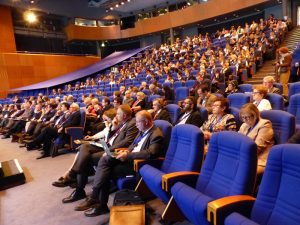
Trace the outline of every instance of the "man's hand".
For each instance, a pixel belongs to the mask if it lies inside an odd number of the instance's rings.
[[[87,135],[87,136],[84,137],[84,140],[92,140],[92,136]]]
[[[128,156],[129,151],[128,153],[128,151],[119,151],[117,157],[116,155],[116,159],[117,159],[123,162],[127,160]]]
[[[63,127],[61,127],[58,129],[58,133],[62,133],[63,129]]]

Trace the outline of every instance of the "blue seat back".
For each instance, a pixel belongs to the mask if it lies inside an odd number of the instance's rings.
[[[279,110],[284,110],[284,100],[282,95],[272,93],[268,93],[266,97],[270,102],[272,107],[272,109]]]
[[[292,95],[299,94],[300,92],[300,82],[297,82],[293,83],[289,83],[289,91],[288,95],[290,99]]]
[[[194,87],[195,83],[196,85],[196,80],[190,80],[186,81],[186,87],[190,88]]]
[[[168,173],[180,171],[200,171],[201,164],[203,157],[203,153],[204,141],[203,134],[197,126],[186,124],[181,124],[183,125],[178,125],[173,128],[172,132],[169,146],[163,163],[161,169],[164,173]]]
[[[256,175],[257,161],[257,147],[254,141],[242,134],[231,131],[224,131],[222,132],[214,133],[210,139],[208,152],[206,158],[196,185],[196,189],[202,193],[214,199],[220,198],[226,196],[242,194],[250,194],[252,193]]]
[[[163,134],[164,138],[164,142],[162,151],[161,151],[164,156],[168,148],[170,140],[172,129],[173,126],[168,121],[162,120],[155,120],[154,123],[156,126],[160,128]]]
[[[300,94],[295,94],[291,96],[289,101],[288,112],[295,116],[296,118],[296,124],[300,124]]]
[[[229,113],[233,115],[234,116],[237,128],[237,130],[239,129],[243,122],[240,118],[239,114],[240,110],[237,108],[233,107],[229,107]]]
[[[250,96],[246,94],[242,93],[234,93],[229,95],[228,94],[229,105],[230,107],[234,107],[239,109],[245,104],[250,102]]]
[[[267,163],[258,194],[251,213],[251,219],[258,223],[263,225],[272,224],[285,224],[294,225],[299,224],[300,220],[300,166],[300,144],[283,144],[281,145],[273,146],[270,152]]]
[[[189,89],[186,87],[178,87],[180,88],[176,88],[175,91],[175,102],[178,103],[178,101],[182,101],[187,97],[189,93]]]
[[[178,119],[180,114],[180,110],[181,111],[179,106],[175,104],[169,104],[165,107],[169,114],[171,119],[172,124],[174,124]]]
[[[204,107],[200,107],[199,111],[202,119],[204,120],[202,121],[206,121],[208,118],[208,112],[206,108]]]
[[[252,92],[253,88],[252,90],[252,85],[250,84],[242,84],[238,85],[240,91],[244,93],[247,92]]]
[[[261,112],[261,117],[265,119],[267,119],[271,121],[274,132],[274,137],[276,145],[277,144],[283,144],[287,142],[288,140],[295,132],[296,125],[295,124],[295,117],[291,114],[287,112],[279,110],[266,110]]]

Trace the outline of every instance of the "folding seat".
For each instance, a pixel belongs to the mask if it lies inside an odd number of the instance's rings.
[[[289,103],[287,111],[293,115],[295,116],[296,120],[296,129],[297,131],[300,127],[300,94],[294,94],[293,96],[292,94],[289,100]]]
[[[251,84],[241,84],[239,85],[238,86],[240,91],[244,93],[247,92],[252,92],[253,90],[253,88]]]
[[[230,107],[234,107],[239,109],[245,104],[250,102],[250,96],[244,93],[234,93],[227,96],[227,97],[229,101],[229,105]]]
[[[204,225],[209,224],[207,218],[208,213],[207,208],[208,203],[224,197],[245,194],[252,194],[255,181],[257,165],[257,148],[255,142],[246,136],[232,131],[224,131],[222,132],[214,133],[210,140],[207,154],[203,165],[200,174],[194,174],[194,180],[198,179],[195,186],[188,185],[183,182],[178,182],[182,178],[174,176],[175,177],[163,177],[164,183],[165,181],[164,187],[168,187],[170,183],[176,182],[171,189],[172,197],[163,215],[163,219],[171,219],[172,213],[170,210],[174,205],[177,205],[186,218],[194,225]],[[193,174],[186,173],[190,180]],[[180,177],[184,177],[183,173]]]
[[[202,121],[206,121],[208,118],[208,112],[206,108],[204,107],[200,107],[199,111],[202,119],[204,120]]]
[[[237,129],[238,131],[243,122],[240,118],[239,114],[240,110],[237,108],[233,107],[229,107],[229,113],[233,115],[235,117],[236,127],[237,125]]]
[[[171,137],[168,149],[164,161],[160,160],[162,166],[155,167],[147,164],[142,166],[139,172],[142,177],[136,189],[141,194],[145,193],[145,189],[146,189],[162,200],[165,204],[168,202],[171,196],[170,193],[162,189],[162,176],[178,172],[187,171],[199,171],[200,169],[203,157],[203,151],[204,143],[203,134],[197,126],[186,124],[178,125],[173,128]]]
[[[178,87],[180,88],[176,88],[175,91],[175,102],[178,103],[180,101],[184,100],[189,94],[189,89],[186,87]]]
[[[243,224],[248,225],[282,225],[280,224],[296,225],[300,224],[300,163],[300,144],[284,144],[273,146],[268,157],[267,163],[257,197],[256,199],[250,196],[236,196],[229,201],[227,198],[227,204],[222,204],[222,201],[210,203],[215,210],[219,210],[216,204],[223,205],[224,210],[229,209],[227,206],[229,206],[232,213],[225,218],[225,225],[239,225]]]
[[[160,95],[152,95],[148,96],[148,102],[151,104],[153,101],[154,100],[161,97]]]
[[[172,124],[174,124],[178,119],[181,111],[180,107],[176,104],[168,104],[166,107],[166,109],[168,112],[170,116]]]
[[[274,132],[274,137],[276,145],[277,144],[283,144],[287,142],[288,140],[295,132],[296,125],[295,124],[295,116],[287,112],[280,110],[266,110],[261,112],[261,117],[265,119],[267,119],[271,121]]]
[[[181,81],[176,81],[175,83],[174,81],[173,88],[175,89],[181,87],[185,86],[184,85]]]
[[[282,95],[272,93],[268,93],[266,96],[266,100],[267,98],[271,104],[272,108],[272,109],[279,110],[284,110],[284,100]]]
[[[295,94],[299,94],[300,92],[300,82],[297,82],[293,83],[289,83],[289,88],[288,97],[291,98],[291,96]]]
[[[195,83],[196,85],[196,80],[189,80],[187,81],[186,82],[186,87],[190,89],[190,88],[194,87]]]

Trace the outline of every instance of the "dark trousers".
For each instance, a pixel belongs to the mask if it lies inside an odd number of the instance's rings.
[[[58,133],[56,128],[52,127],[46,127],[34,140],[34,145],[44,144],[43,145],[43,149],[45,154],[50,154],[50,150],[51,146],[53,140],[57,138],[59,134]]]
[[[109,189],[110,181],[111,179],[115,179],[129,175],[134,175],[135,173],[133,169],[133,163],[131,162],[123,162],[121,161],[106,155],[106,156],[100,158],[99,162],[97,166],[96,173],[94,177],[93,188],[92,196],[91,197],[95,199],[99,199],[102,205],[107,205],[108,200],[109,196]]]

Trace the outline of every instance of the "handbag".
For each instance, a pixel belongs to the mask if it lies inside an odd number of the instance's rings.
[[[116,192],[115,197],[113,202],[113,206],[118,206],[135,205],[143,204],[146,202],[144,202],[139,194],[133,190],[125,189],[123,190],[119,190],[121,191]]]

